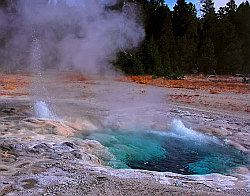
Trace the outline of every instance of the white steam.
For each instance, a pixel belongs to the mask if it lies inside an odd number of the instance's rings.
[[[144,30],[138,23],[136,15],[136,7],[132,4],[126,5],[122,11],[113,10],[106,7],[117,3],[117,0],[75,0],[71,1],[55,0],[18,0],[16,5],[12,5],[12,9],[0,10],[0,57],[2,60],[1,65],[13,69],[32,68],[29,61],[30,48],[32,44],[32,36],[39,38],[41,46],[41,56],[43,69],[50,68],[55,68],[63,70],[67,70],[72,69],[86,74],[98,74],[110,71],[110,62],[115,59],[115,55],[118,51],[138,46],[144,35]]]

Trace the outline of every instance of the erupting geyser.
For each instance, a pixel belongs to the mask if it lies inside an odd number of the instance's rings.
[[[36,101],[34,105],[34,113],[35,117],[40,118],[50,119],[54,119],[55,117],[55,116],[50,110],[47,104],[43,101]]]
[[[40,42],[39,37],[36,32],[36,30],[34,30],[34,35],[32,36],[31,55],[31,69],[34,76],[33,89],[32,89],[34,97],[34,107],[33,105],[34,112],[34,116],[38,118],[53,119],[55,118],[55,115],[50,111],[49,107],[44,100],[39,100],[46,96],[46,99],[48,99],[48,93],[45,87],[44,82],[45,82],[42,73],[42,67],[41,50],[41,46]]]

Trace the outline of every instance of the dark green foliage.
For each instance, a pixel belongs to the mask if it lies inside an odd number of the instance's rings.
[[[116,67],[122,69],[125,73],[130,74],[136,75],[140,75],[144,74],[144,72],[142,62],[140,57],[136,54],[134,54],[126,52],[120,52],[118,55],[116,62],[114,63]]]
[[[181,37],[185,35],[191,38],[193,37],[197,37],[197,23],[198,21],[196,17],[196,11],[195,6],[191,3],[188,4],[184,1],[186,0],[177,0],[177,1],[173,9],[173,31],[175,36],[177,37]]]
[[[202,6],[201,11],[203,14],[203,18],[205,18],[205,19],[211,15],[211,14],[215,14],[215,9],[213,0],[201,0],[201,2]]]
[[[176,50],[179,58],[177,63],[179,68],[183,70],[183,72],[188,73],[191,71],[196,63],[197,57],[198,42],[199,38],[198,33],[198,20],[196,16],[196,11],[195,6],[191,3],[186,3],[185,0],[177,0],[176,4],[173,9],[174,9],[172,21],[173,21],[173,30],[175,38]]]
[[[224,17],[226,18],[221,19],[220,24],[220,30],[217,34],[216,49],[217,61],[218,63],[216,69],[217,73],[222,74],[230,74],[239,73],[241,70],[242,65],[243,61],[242,60],[243,58],[241,48],[241,41],[240,41],[236,32],[235,27],[229,20],[229,18]]]
[[[235,24],[236,21],[235,20],[237,8],[237,6],[235,2],[235,0],[230,0],[226,5],[224,8],[225,14],[226,16],[232,24]]]
[[[205,73],[213,73],[215,71],[216,63],[214,48],[214,46],[212,40],[208,37],[206,38],[205,38],[201,44],[201,46],[199,56],[198,67],[200,72]]]
[[[244,2],[246,3],[241,3],[238,8],[235,15],[235,25],[236,31],[238,35],[242,45],[241,47],[242,51],[243,61],[241,73],[250,73],[250,6],[248,1]]]
[[[147,39],[144,43],[142,51],[142,62],[145,68],[145,73],[148,74],[152,75],[163,76],[164,74],[164,69],[161,61],[161,57],[159,52],[158,47],[155,42],[153,36],[152,36],[148,42]]]
[[[173,48],[175,44],[172,30],[171,15],[169,8],[165,5],[163,0],[159,1],[155,1],[153,0],[149,1],[141,0],[136,2],[141,4],[144,11],[144,23],[146,34],[145,41],[141,45],[141,46],[138,50],[139,55],[141,58],[145,74],[150,74],[160,76],[164,76],[172,74],[172,62],[174,62],[173,58],[174,54]],[[121,66],[124,71],[128,73],[124,68],[127,66]],[[118,62],[120,57],[118,56]]]

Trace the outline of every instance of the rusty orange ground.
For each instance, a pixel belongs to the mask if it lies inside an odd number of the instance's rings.
[[[231,76],[216,76],[216,78],[209,78],[203,75],[195,76],[186,76],[185,79],[179,80],[173,80],[167,79],[163,77],[155,78],[149,75],[145,75],[141,76],[128,76],[120,77],[116,80],[125,81],[132,81],[141,84],[146,84],[153,85],[170,88],[177,88],[194,89],[192,90],[199,89],[208,91],[212,93],[223,92],[246,93],[250,93],[250,84],[245,84],[240,82],[242,78],[238,78]],[[27,86],[30,82],[31,78],[28,74],[6,74],[0,73],[0,95],[11,93],[10,91],[19,88]],[[87,79],[86,77],[80,74],[72,73],[64,73],[59,75],[60,80],[64,79],[63,80],[67,82],[82,81],[86,81]]]
[[[144,76],[135,76],[121,77],[120,80],[123,81],[130,80],[137,83],[144,84],[154,85],[163,87],[172,88],[177,88],[194,89],[192,90],[199,89],[209,91],[212,93],[223,92],[247,93],[250,93],[250,84],[245,84],[240,81],[243,79],[231,76],[217,76],[214,78],[209,78],[203,75],[195,76],[185,76],[185,79],[179,80],[173,80],[167,79],[163,77],[155,78],[152,76],[146,75],[142,75]]]
[[[26,74],[6,74],[0,73],[0,95],[6,95],[15,96],[28,95],[28,92],[26,87],[29,85],[30,81],[30,76]]]

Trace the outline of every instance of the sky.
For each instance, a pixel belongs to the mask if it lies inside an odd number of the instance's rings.
[[[226,5],[226,3],[230,0],[214,0],[216,10],[217,8],[218,10],[218,8]],[[172,8],[175,4],[177,0],[165,0],[165,1],[168,5],[170,8],[171,10]],[[195,4],[197,11],[199,8],[200,0],[186,0],[187,2],[191,2]],[[246,1],[244,0],[236,0],[236,4],[239,5],[240,3]]]

